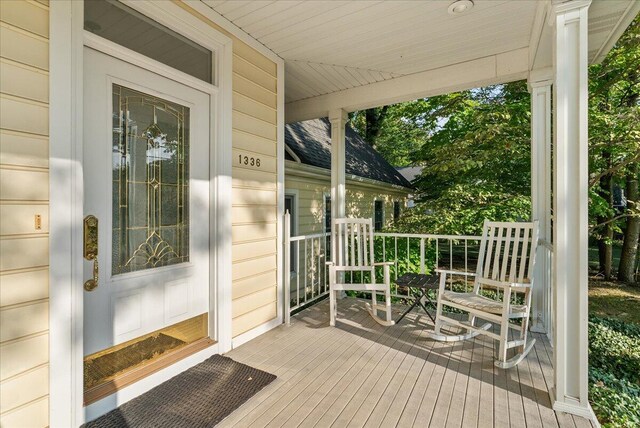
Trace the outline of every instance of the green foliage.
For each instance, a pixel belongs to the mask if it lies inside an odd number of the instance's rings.
[[[604,427],[633,427],[640,426],[640,325],[607,318],[592,317],[589,321],[589,387],[590,399],[597,415]]]

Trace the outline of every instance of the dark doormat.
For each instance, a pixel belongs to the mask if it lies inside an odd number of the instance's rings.
[[[84,424],[85,428],[192,427],[213,427],[251,397],[274,380],[276,376],[234,361],[230,358],[219,355],[214,355],[203,362],[185,371],[95,420]]]

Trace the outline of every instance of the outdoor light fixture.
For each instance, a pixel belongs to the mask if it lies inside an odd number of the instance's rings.
[[[452,15],[457,15],[462,14],[468,11],[473,8],[474,4],[472,0],[458,0],[449,5],[448,9],[448,13]]]

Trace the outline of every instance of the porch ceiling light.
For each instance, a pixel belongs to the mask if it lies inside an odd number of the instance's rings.
[[[452,15],[459,15],[464,13],[468,11],[473,8],[474,4],[472,0],[458,0],[449,5],[448,9],[448,13]]]

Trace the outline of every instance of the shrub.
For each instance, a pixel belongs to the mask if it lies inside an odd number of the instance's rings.
[[[604,427],[635,427],[640,426],[640,325],[629,323],[607,318],[602,318],[591,316],[589,322],[589,392],[593,407],[600,421]]]

